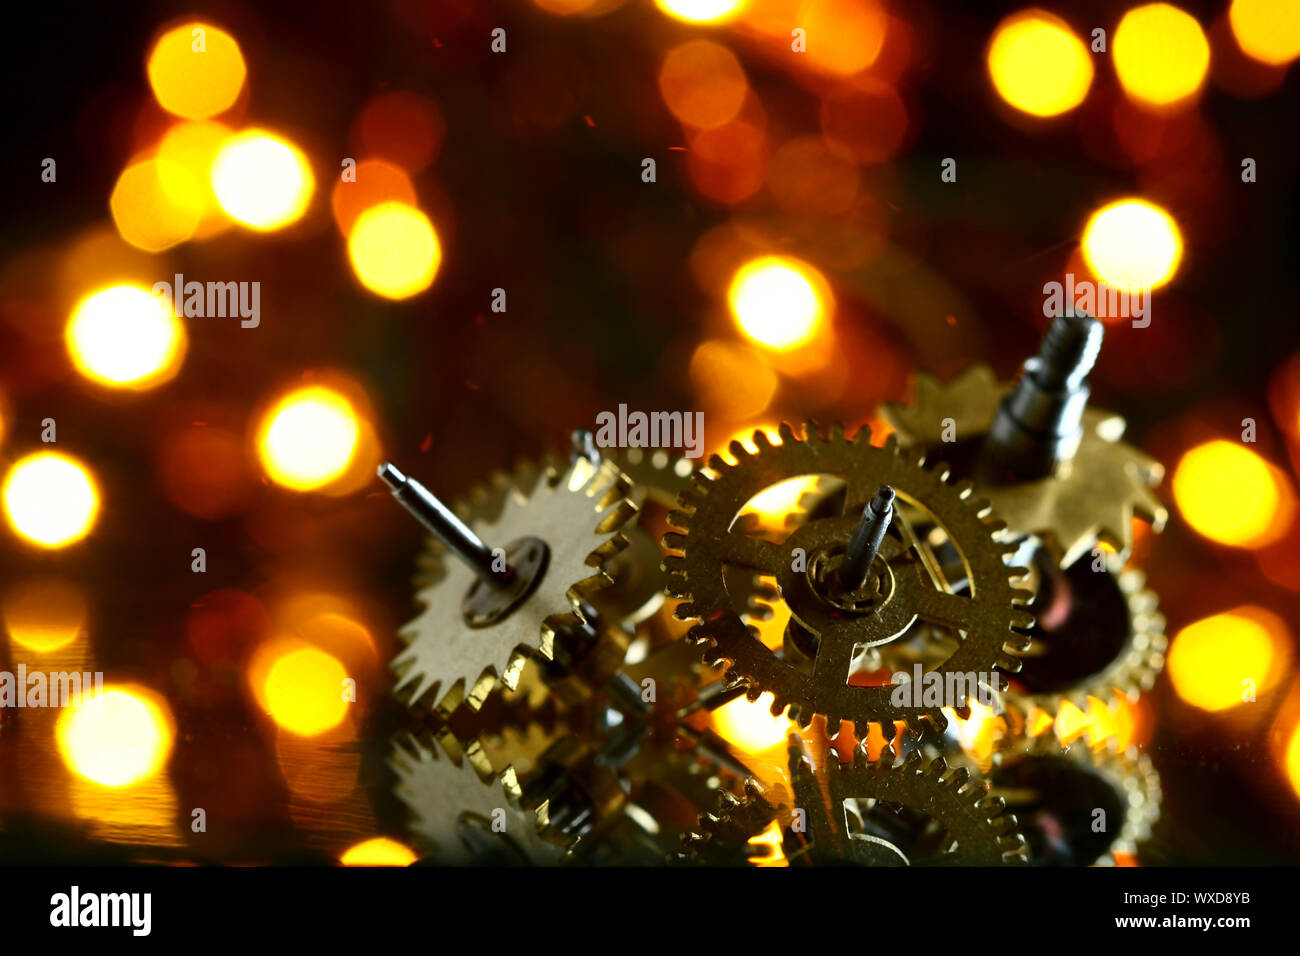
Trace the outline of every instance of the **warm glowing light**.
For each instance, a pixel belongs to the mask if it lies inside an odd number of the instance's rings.
[[[211,185],[221,207],[230,217],[251,228],[264,231],[282,228],[297,220],[305,213],[314,189],[314,177],[304,154],[284,139],[262,130],[248,130],[229,138],[217,153],[211,168]]]
[[[1300,797],[1300,723],[1298,723],[1291,736],[1285,752],[1285,769],[1291,785],[1297,796]]]
[[[99,508],[99,497],[94,481],[86,468],[74,459],[55,452],[39,452],[27,456],[13,465],[5,479],[3,494],[5,513],[12,527],[23,537],[43,547],[56,548],[72,544],[85,536],[94,524]]]
[[[346,237],[350,234],[357,219],[366,211],[387,202],[397,202],[412,206],[417,205],[417,195],[409,176],[403,169],[385,160],[370,159],[359,162],[355,168],[355,181],[340,181],[335,184],[331,198],[332,212],[340,232]]]
[[[1039,9],[1017,14],[999,23],[987,53],[988,70],[999,95],[1015,109],[1040,117],[1055,116],[1077,107],[1088,93],[1094,72],[1088,49],[1063,20]]]
[[[733,17],[742,11],[748,0],[654,0],[661,11],[677,19],[697,23],[711,23],[722,22]]]
[[[416,854],[406,846],[390,839],[380,837],[365,841],[351,847],[340,856],[340,862],[346,866],[408,866],[417,860]]]
[[[157,175],[162,192],[173,205],[185,209],[197,207],[200,213],[200,221],[193,238],[203,238],[216,234],[229,226],[229,220],[223,215],[211,184],[211,170],[217,154],[231,135],[231,129],[215,121],[192,121],[175,124],[163,137],[157,151]]]
[[[1273,614],[1257,607],[1242,607],[1199,620],[1182,629],[1174,638],[1167,657],[1167,670],[1176,693],[1187,703],[1207,711],[1222,711],[1250,700],[1248,690],[1253,687],[1256,696],[1267,688],[1281,668],[1276,666],[1283,642],[1289,639],[1285,624]]]
[[[1256,548],[1274,542],[1286,534],[1294,514],[1294,498],[1287,476],[1249,448],[1236,442],[1219,439],[1202,444],[1186,452],[1175,469],[1172,481],[1174,498],[1184,518],[1198,533],[1219,543],[1239,547]]]
[[[1112,52],[1116,71],[1121,84],[1130,97],[1142,103],[1158,107],[1177,103],[1195,94],[1204,81],[1209,67],[1210,49],[1204,33],[1195,18],[1170,4],[1154,3],[1131,9],[1121,20],[1114,34]]]
[[[742,750],[751,753],[763,751],[783,743],[794,724],[784,715],[773,717],[769,709],[775,700],[772,694],[764,693],[754,703],[743,697],[732,701],[714,711],[712,717],[714,728],[719,735]]]
[[[170,754],[173,736],[170,717],[164,710],[165,705],[148,693],[125,686],[109,686],[77,707],[64,708],[56,726],[57,745],[64,761],[71,770],[92,782],[108,787],[124,787],[156,774]]]
[[[83,633],[87,616],[87,607],[80,590],[66,582],[55,579],[24,582],[6,593],[2,611],[4,626],[14,644],[37,653],[47,653],[66,647]]]
[[[1229,10],[1229,22],[1239,47],[1249,56],[1268,65],[1282,66],[1300,56],[1300,5],[1293,0],[1234,0]]]
[[[757,344],[778,351],[787,351],[810,343],[822,329],[826,311],[823,301],[825,281],[816,270],[806,264],[790,258],[768,256],[748,262],[738,270],[731,283],[728,295],[733,316],[740,330]]]
[[[159,103],[166,110],[189,119],[204,119],[230,108],[238,98],[246,76],[246,65],[237,42],[228,33],[210,24],[195,22],[176,27],[161,36],[150,53],[147,68],[150,84]]]
[[[779,388],[779,377],[759,350],[745,343],[732,340],[711,339],[701,343],[693,352],[689,366],[690,377],[701,405],[731,420],[742,420],[762,413],[768,406]]]
[[[298,491],[316,490],[342,476],[351,462],[358,444],[359,424],[357,413],[349,401],[333,390],[320,386],[310,386],[294,392],[283,399],[266,415],[261,426],[257,443],[260,460],[268,475],[279,484]]]
[[[263,689],[266,708],[278,725],[300,736],[316,736],[339,725],[347,714],[346,683],[348,673],[336,658],[316,648],[304,645],[283,653],[270,666],[266,674]]]
[[[726,47],[708,40],[692,40],[674,47],[665,58],[658,77],[659,88],[665,103],[680,122],[702,129],[712,128],[728,122],[738,114],[748,92],[748,82],[739,61]]]
[[[805,497],[816,493],[821,486],[821,479],[817,476],[803,476],[786,480],[765,489],[747,502],[741,514],[756,514],[764,526],[782,528],[786,519],[806,506]],[[746,444],[752,433],[752,429],[745,433]]]
[[[184,325],[173,313],[170,299],[133,285],[118,285],[91,294],[76,305],[65,331],[65,341],[74,365],[81,374],[100,384],[137,389],[151,388],[173,377],[179,368],[186,349],[187,339]]]
[[[441,247],[432,223],[419,209],[400,202],[387,202],[366,211],[356,219],[348,239],[349,256],[356,276],[367,289],[390,299],[404,299],[423,291],[431,285],[441,262]]]
[[[110,211],[119,233],[127,243],[149,252],[162,251],[189,239],[196,234],[203,215],[203,186],[184,167],[160,158],[133,163],[123,171],[116,182],[109,201]]]
[[[756,867],[785,867],[789,865],[783,850],[783,836],[779,821],[773,819],[764,831],[750,838],[748,844],[757,848],[766,849],[766,854],[759,856],[751,856],[749,860],[750,864]]]
[[[845,76],[857,73],[870,67],[878,58],[884,43],[888,18],[882,6],[875,0],[805,0],[800,7],[794,24],[804,29],[807,40],[807,58],[816,66],[826,71]]]
[[[1181,261],[1183,248],[1182,235],[1175,220],[1162,208],[1140,199],[1125,199],[1108,204],[1093,214],[1084,228],[1082,246],[1086,264],[1098,279],[1121,290],[1134,291],[1161,287],[1173,277]]]

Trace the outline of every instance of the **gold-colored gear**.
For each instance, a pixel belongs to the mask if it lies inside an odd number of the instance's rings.
[[[699,829],[687,839],[688,852],[703,862],[729,852],[733,857],[776,820],[781,830],[783,853],[789,865],[818,864],[988,866],[1027,864],[1027,846],[1002,798],[988,795],[989,784],[963,767],[950,768],[942,757],[926,763],[915,750],[896,764],[893,748],[886,746],[876,761],[869,760],[864,745],[856,747],[850,763],[841,763],[834,750],[828,750],[822,770],[816,769],[796,736],[790,748],[790,803],[773,798],[750,783],[744,799],[723,797],[721,812],[702,815]]]
[[[1132,520],[1136,514],[1151,523],[1156,532],[1163,528],[1168,512],[1151,490],[1163,480],[1164,469],[1160,463],[1121,440],[1126,424],[1121,416],[1088,407],[1083,413],[1081,442],[1072,460],[1059,466],[1055,474],[1044,479],[999,487],[979,487],[1013,533],[1036,536],[1047,542],[1063,567],[1074,563],[1101,541],[1115,549],[1120,567],[1133,549]],[[985,435],[1010,384],[999,383],[990,366],[975,363],[946,383],[927,373],[917,374],[912,404],[884,403],[879,410],[904,446],[921,448],[937,456],[944,453],[946,435],[963,444]]]
[[[1079,865],[1115,865],[1120,857],[1135,857],[1141,844],[1147,840],[1160,815],[1162,796],[1160,778],[1149,757],[1135,748],[1120,752],[1085,746],[1081,741],[1064,748],[1050,734],[1011,742],[989,773],[994,789],[1019,816],[1030,843],[1054,840],[1066,842],[1060,833],[1059,818],[1065,816],[1078,832],[1097,842],[1088,857],[1068,860]],[[1072,774],[1081,774],[1093,778],[1112,792],[1123,819],[1117,828],[1113,819],[1105,820],[1105,830],[1098,830],[1097,807],[1080,804],[1080,794],[1086,790]],[[1041,850],[1034,850],[1036,863],[1047,854]],[[1083,841],[1077,840],[1071,851],[1078,853]],[[1026,784],[1026,780],[1037,781],[1037,786]],[[1026,774],[1025,761],[1032,765]]]
[[[626,497],[630,483],[611,461],[594,466],[580,458],[564,469],[550,465],[534,472],[518,471],[515,482],[499,480],[460,513],[468,526],[486,540],[503,547],[526,538],[542,539],[549,551],[545,571],[531,593],[502,618],[486,626],[470,627],[463,613],[463,602],[477,578],[470,568],[450,558],[441,543],[431,539],[417,598],[425,609],[398,634],[408,645],[393,661],[398,690],[414,705],[429,699],[440,714],[448,715],[463,703],[477,710],[495,686],[516,687],[525,664],[531,657],[545,668],[556,656],[557,635],[591,627],[592,603],[597,592],[611,582],[603,567],[626,543],[621,532],[635,514],[635,507]],[[593,668],[592,675],[553,675],[562,682],[568,679],[574,691],[589,678],[596,682],[621,660],[626,638],[611,628],[599,628],[593,638],[598,644],[586,660]]]
[[[1003,563],[1009,547],[996,539],[1003,526],[973,494],[971,485],[949,486],[946,467],[926,468],[921,454],[901,451],[891,439],[882,447],[871,446],[865,427],[849,440],[838,425],[826,437],[810,422],[801,441],[787,423],[779,427],[781,443],[775,446],[762,430],[754,434],[756,453],[733,441],[734,466],[714,455],[709,464],[712,475],[697,473],[669,522],[685,532],[665,535],[665,546],[675,553],[665,559],[670,594],[686,599],[677,611],[680,618],[699,620],[688,636],[703,648],[704,661],[715,666],[728,661],[727,684],[744,686],[750,701],[771,692],[774,715],[789,707],[791,717],[806,727],[817,713],[826,717],[828,734],[834,736],[843,720],[851,721],[862,739],[871,724],[904,720],[915,733],[923,722],[941,730],[948,723],[940,707],[900,707],[892,704],[892,686],[851,686],[848,682],[856,645],[884,645],[904,635],[918,621],[947,627],[963,638],[937,671],[992,674],[995,667],[1014,674],[1034,618],[1022,607],[1032,596],[1011,583],[1026,572]],[[899,536],[886,535],[877,558],[873,603],[863,612],[830,603],[819,595],[811,576],[791,568],[794,549],[803,549],[811,572],[816,554],[842,553],[868,500],[884,484],[897,492]],[[781,545],[736,531],[734,524],[744,505],[763,490],[793,478],[822,473],[845,480],[844,514],[803,523]],[[811,671],[783,659],[755,637],[733,605],[724,574],[726,566],[738,566],[774,577],[794,620],[819,640]],[[939,572],[933,555],[904,515],[910,509],[928,518],[960,552],[968,593],[955,593]]]
[[[1165,632],[1166,618],[1159,612],[1157,595],[1145,586],[1145,573],[1136,569],[1128,569],[1114,575],[1115,584],[1122,596],[1127,613],[1127,627],[1120,650],[1102,670],[1083,677],[1070,687],[1053,692],[1029,693],[1008,692],[1005,704],[1027,713],[1033,708],[1039,708],[1051,714],[1059,713],[1063,704],[1069,702],[1083,710],[1087,709],[1089,698],[1095,698],[1110,706],[1120,696],[1135,702],[1141,694],[1151,689],[1164,666],[1168,640]]]
[[[510,862],[553,865],[563,862],[571,850],[564,839],[546,828],[544,811],[524,807],[518,778],[511,766],[496,774],[486,767],[487,759],[475,742],[461,750],[450,736],[443,734],[441,747],[432,740],[424,742],[412,736],[396,743],[388,764],[397,776],[396,796],[410,809],[412,837],[433,862],[448,865],[475,863],[487,848],[500,850]]]

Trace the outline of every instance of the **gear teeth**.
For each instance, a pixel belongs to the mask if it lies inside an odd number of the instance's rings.
[[[778,433],[781,445],[795,444],[798,440],[796,437],[792,426],[787,422],[782,421],[778,426]]]
[[[768,433],[762,429],[756,429],[753,434],[752,439],[754,446],[762,453],[771,450],[774,446]]]

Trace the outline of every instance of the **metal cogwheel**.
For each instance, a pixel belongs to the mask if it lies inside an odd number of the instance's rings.
[[[503,547],[512,566],[522,556],[538,569],[528,591],[517,596],[504,613],[486,617],[478,612],[475,594],[484,589],[473,569],[451,558],[442,544],[431,538],[417,597],[424,610],[398,634],[408,646],[393,660],[397,691],[414,704],[430,699],[437,710],[447,715],[463,703],[477,710],[497,684],[513,689],[527,660],[554,661],[557,635],[591,628],[593,597],[611,581],[602,566],[626,545],[621,532],[635,514],[635,507],[626,497],[630,484],[612,462],[595,466],[580,458],[563,470],[553,465],[516,474],[520,484],[500,479],[461,512],[466,525],[490,543]],[[598,628],[592,640],[603,641],[610,635]]]
[[[791,717],[806,727],[817,714],[825,716],[832,737],[847,719],[863,739],[872,723],[906,721],[915,733],[925,724],[941,730],[948,724],[940,706],[895,706],[891,686],[855,686],[848,684],[857,647],[885,645],[907,634],[916,622],[946,627],[959,637],[956,648],[937,669],[939,676],[950,673],[994,675],[994,668],[1014,674],[1034,617],[1023,608],[1033,595],[1012,585],[1025,571],[1003,562],[1011,547],[997,537],[1005,526],[972,496],[972,485],[949,486],[947,466],[925,467],[923,455],[901,451],[893,440],[872,447],[866,427],[849,440],[838,425],[826,437],[810,422],[799,440],[788,423],[779,426],[781,444],[773,444],[762,430],[754,434],[756,453],[733,441],[734,466],[714,455],[709,464],[712,475],[697,473],[669,522],[684,532],[665,535],[665,546],[676,553],[665,558],[670,594],[685,599],[676,614],[698,621],[688,636],[703,648],[704,661],[715,666],[728,662],[728,684],[744,686],[750,701],[771,692],[774,715],[789,707]],[[755,495],[781,482],[809,475],[834,475],[845,482],[843,513],[804,522],[779,544],[742,532],[735,518]],[[739,567],[774,578],[794,621],[817,639],[811,668],[786,659],[760,642],[734,606],[724,575],[727,567]],[[894,521],[898,532],[885,535],[866,586],[872,593],[855,595],[850,603],[820,590],[820,575],[840,561],[867,502],[883,484],[894,488],[900,505]],[[945,577],[928,544],[917,536],[907,511],[924,516],[932,529],[939,529],[959,555],[964,579],[957,590]],[[806,568],[795,570],[795,548],[806,556]]]
[[[1056,715],[1067,700],[1082,710],[1087,710],[1089,698],[1095,698],[1110,706],[1120,695],[1134,702],[1142,693],[1150,690],[1164,666],[1168,641],[1165,631],[1165,617],[1159,612],[1157,595],[1145,586],[1145,576],[1140,570],[1130,569],[1119,573],[1086,571],[1088,575],[1103,575],[1114,593],[1106,595],[1106,603],[1117,605],[1117,640],[1106,663],[1100,669],[1066,679],[1066,686],[1035,690],[1031,687],[1010,692],[1006,698],[1006,705],[1027,713],[1035,707]],[[1032,661],[1019,676],[1023,680],[1033,669]],[[1044,624],[1047,619],[1045,614],[1039,614],[1039,625]],[[1103,602],[1088,601],[1091,610]]]
[[[1151,490],[1163,480],[1163,465],[1120,440],[1126,424],[1121,416],[1090,408],[1083,411],[1081,441],[1072,459],[1049,478],[1003,486],[983,487],[979,489],[1014,533],[1038,536],[1050,544],[1063,567],[1072,564],[1101,541],[1114,548],[1121,564],[1133,549],[1132,519],[1137,514],[1161,531],[1167,519],[1167,511]],[[999,382],[989,365],[974,364],[945,384],[927,373],[917,374],[913,404],[884,403],[880,411],[903,445],[934,451],[945,448],[944,435],[952,434],[958,446],[972,447],[986,434],[1010,385]]]
[[[1012,742],[989,774],[994,789],[1019,816],[1035,862],[1042,865],[1115,865],[1120,859],[1136,857],[1139,846],[1148,839],[1160,815],[1162,796],[1160,778],[1149,757],[1135,748],[1120,752],[1088,747],[1081,742],[1062,748],[1050,734]]]
[[[479,863],[487,852],[497,851],[508,863],[552,865],[564,862],[570,850],[555,833],[545,832],[544,813],[524,807],[517,776],[510,766],[496,775],[477,766],[486,762],[474,743],[454,758],[432,741],[425,743],[412,736],[396,743],[388,764],[397,776],[396,796],[411,810],[410,832],[433,863],[451,865]]]
[[[724,796],[720,812],[701,815],[700,828],[687,839],[687,857],[702,862],[741,862],[756,838],[776,822],[780,830],[782,853],[789,865],[839,865],[894,866],[898,865],[963,866],[1018,865],[1028,863],[1027,844],[1001,798],[988,795],[989,785],[963,768],[950,769],[942,757],[927,763],[915,751],[896,764],[894,750],[886,746],[876,761],[869,760],[864,746],[855,747],[852,762],[841,764],[834,750],[827,751],[824,770],[820,775],[796,739],[791,746],[789,767],[793,806],[789,809],[770,799],[751,782],[743,799]]]

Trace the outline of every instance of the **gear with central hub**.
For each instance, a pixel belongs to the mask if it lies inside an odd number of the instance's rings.
[[[905,721],[915,734],[926,724],[941,730],[948,724],[940,706],[898,706],[893,701],[894,686],[850,684],[857,653],[904,639],[918,624],[944,628],[956,637],[956,647],[935,669],[940,673],[995,675],[994,669],[1015,673],[1034,618],[1024,608],[1032,596],[1012,583],[1025,572],[1004,563],[1010,547],[997,537],[1004,526],[972,494],[972,486],[949,486],[947,466],[927,467],[921,454],[901,451],[893,440],[872,447],[865,427],[850,440],[838,425],[825,436],[810,422],[801,439],[784,423],[776,445],[760,430],[753,435],[757,452],[732,442],[733,465],[714,455],[709,464],[710,474],[697,473],[669,521],[684,532],[666,535],[669,592],[684,599],[677,616],[697,621],[688,637],[702,647],[705,663],[728,666],[727,684],[743,686],[750,701],[770,692],[774,715],[789,707],[790,716],[806,727],[815,715],[824,715],[831,736],[847,719],[864,738],[870,725]],[[842,513],[809,520],[778,543],[750,533],[738,518],[752,498],[775,485],[806,476],[832,476],[845,483]],[[811,666],[784,657],[764,644],[746,623],[728,586],[728,568],[739,568],[748,583],[755,572],[774,580],[793,621],[812,647]],[[847,590],[839,573],[866,505],[883,485],[893,489],[897,496],[895,516],[860,587]],[[936,558],[936,542],[943,542],[944,560]]]
[[[936,865],[982,866],[1027,864],[1027,843],[1001,797],[989,796],[989,784],[962,768],[950,768],[942,757],[926,763],[915,751],[896,764],[893,748],[886,746],[875,761],[869,760],[864,746],[855,747],[851,762],[841,763],[834,750],[828,750],[821,770],[816,769],[796,736],[791,742],[789,768],[791,806],[750,784],[743,799],[724,795],[720,812],[701,815],[700,827],[686,839],[688,858],[701,862],[742,864],[751,860],[756,838],[775,827],[780,836],[781,855],[789,865],[860,865],[869,866]]]
[[[443,544],[431,539],[417,598],[425,610],[399,634],[408,646],[393,660],[397,690],[415,704],[430,700],[438,713],[447,716],[463,703],[477,710],[498,684],[514,689],[528,659],[536,660],[554,680],[553,686],[561,693],[578,693],[580,684],[598,684],[621,664],[627,638],[620,630],[598,625],[593,604],[596,593],[611,582],[603,567],[627,543],[621,533],[636,512],[628,498],[629,482],[611,461],[595,465],[578,458],[564,470],[552,464],[540,469],[521,469],[514,480],[500,480],[461,511],[466,525],[490,543],[499,544],[514,575],[508,588],[493,588],[463,562],[452,559]],[[580,648],[580,663],[569,659],[572,648]]]

